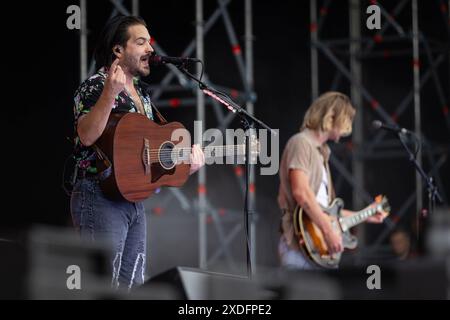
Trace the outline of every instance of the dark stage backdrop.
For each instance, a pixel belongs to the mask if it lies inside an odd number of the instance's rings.
[[[1,226],[6,230],[21,230],[35,223],[63,226],[71,225],[69,199],[61,187],[64,162],[71,152],[73,94],[79,83],[79,43],[77,31],[66,29],[66,7],[78,1],[56,1],[52,2],[9,3],[4,15],[9,17],[2,20],[2,49],[4,56],[1,60],[3,73],[2,98],[3,117],[2,130],[3,151],[4,203]],[[255,64],[256,116],[272,127],[280,129],[280,154],[288,138],[298,131],[303,114],[310,103],[309,6],[308,1],[254,1]],[[141,14],[148,23],[150,32],[169,55],[177,56],[194,36],[195,1],[141,1]],[[412,86],[411,56],[386,61],[381,59],[364,62],[364,81],[387,109],[392,111],[401,98]],[[380,193],[388,194],[395,210],[414,189],[414,170],[404,157],[393,161],[374,161],[367,163],[367,189],[374,195]],[[276,203],[279,176],[257,176],[257,207],[261,220],[260,251],[271,251],[262,255],[263,263],[276,264],[276,239],[279,218]],[[233,87],[242,88],[223,25],[219,23],[206,38],[206,70],[213,82]],[[243,199],[233,186],[234,180],[231,174],[224,174],[222,168],[215,167],[208,170],[209,198],[216,207],[227,206],[239,210],[243,210]],[[424,132],[431,139],[448,146],[450,142],[449,134],[439,110],[437,98],[433,86],[426,86],[421,100]],[[108,1],[88,1],[89,49],[91,55],[98,34],[112,7]],[[348,26],[347,8],[335,6],[336,14],[330,15],[324,37],[330,38],[347,35]],[[433,17],[439,13],[434,3],[421,1],[421,25],[436,37],[445,37],[444,28],[433,29]],[[233,1],[229,8],[241,45],[244,39],[244,5],[242,1]],[[195,108],[162,110],[170,120],[181,120],[190,129],[196,115]],[[322,57],[320,61],[321,91],[329,89],[335,68]],[[450,170],[448,162],[439,172],[445,182],[446,194],[450,194]],[[351,205],[351,189],[345,182],[341,188],[342,197]],[[155,70],[146,81],[156,85],[163,75],[162,70]],[[440,70],[445,76],[444,89],[448,99],[448,62]],[[205,18],[215,9],[215,1],[205,1]],[[402,126],[413,128],[412,116],[399,119]],[[195,177],[186,186],[187,193],[195,195]],[[377,118],[365,104],[367,124]],[[208,128],[215,125],[212,110],[207,110]],[[349,94],[349,84],[344,84],[339,89]],[[365,133],[369,138],[372,133],[368,128]],[[238,127],[238,123],[234,122],[231,127]]]

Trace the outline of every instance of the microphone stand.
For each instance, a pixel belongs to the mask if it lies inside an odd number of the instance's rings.
[[[442,204],[442,198],[438,190],[437,186],[434,185],[433,177],[427,175],[419,164],[415,157],[413,153],[408,147],[402,138],[404,134],[400,130],[397,135],[402,145],[407,152],[409,157],[409,161],[411,161],[416,169],[422,177],[425,182],[426,182],[428,191],[428,213],[433,213],[435,208],[436,202],[436,197]]]
[[[249,183],[250,171],[252,163],[249,161],[250,157],[250,145],[251,137],[255,137],[255,124],[270,131],[272,135],[276,136],[277,132],[249,113],[237,104],[229,97],[217,90],[207,85],[199,79],[198,79],[187,70],[184,63],[176,67],[185,75],[199,84],[199,89],[205,94],[227,107],[227,109],[239,116],[241,120],[241,122],[244,132],[247,132],[246,136],[245,159],[246,174],[245,175],[245,198],[244,215],[246,240],[247,270],[247,275],[250,280],[252,276],[252,267],[250,243],[251,243],[250,235],[251,235],[249,228],[250,228],[249,221],[250,211]]]

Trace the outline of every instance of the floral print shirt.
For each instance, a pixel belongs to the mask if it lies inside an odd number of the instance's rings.
[[[98,72],[83,82],[75,92],[74,101],[74,118],[75,134],[76,132],[79,117],[88,113],[95,104],[101,95],[107,75],[105,69],[101,68]],[[84,146],[76,133],[75,142],[74,159],[76,163],[76,171],[83,171],[92,174],[97,174],[97,169],[95,164],[96,156],[93,148]],[[138,109],[129,93],[124,89],[116,98],[111,112],[138,112]],[[134,85],[144,108],[145,113],[148,118],[153,120],[153,115],[149,93],[145,89],[145,85],[137,78],[133,78]]]

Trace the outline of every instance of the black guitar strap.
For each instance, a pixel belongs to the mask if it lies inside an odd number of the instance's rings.
[[[160,124],[167,124],[168,122],[159,111],[156,107],[152,101],[151,104],[151,105],[155,112],[160,122]]]
[[[151,105],[157,116],[160,123],[161,124],[167,124],[168,122],[160,112],[152,101],[150,101]],[[141,86],[149,96],[151,96],[150,85],[147,83],[141,80],[139,80],[139,82]]]

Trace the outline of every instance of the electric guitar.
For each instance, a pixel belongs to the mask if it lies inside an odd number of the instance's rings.
[[[299,242],[300,247],[307,257],[315,264],[328,269],[333,269],[338,267],[342,253],[332,254],[329,253],[324,237],[321,231],[318,227],[309,217],[300,206],[297,206],[293,213],[294,230]],[[353,227],[363,222],[381,210],[389,213],[390,206],[386,197],[380,195],[375,198],[375,206],[362,210],[351,216],[342,216],[341,211],[344,207],[344,203],[342,199],[336,198],[328,208],[322,208],[324,212],[328,214],[334,230],[342,234],[343,247],[349,249],[353,249],[357,247],[358,239],[348,231]]]
[[[94,146],[97,153],[97,167],[100,172],[100,186],[107,197],[113,199],[125,199],[131,202],[141,201],[149,197],[159,188],[163,186],[180,187],[187,181],[190,169],[189,161],[191,152],[190,141],[183,141],[188,132],[180,122],[172,122],[160,125],[150,120],[144,115],[137,113],[111,113],[104,131]],[[217,158],[227,156],[244,156],[246,144],[239,145],[211,146],[202,148],[206,158]],[[254,136],[250,135],[249,158],[250,163],[255,163],[256,157],[259,153],[259,144]],[[186,133],[178,135],[175,130]]]

